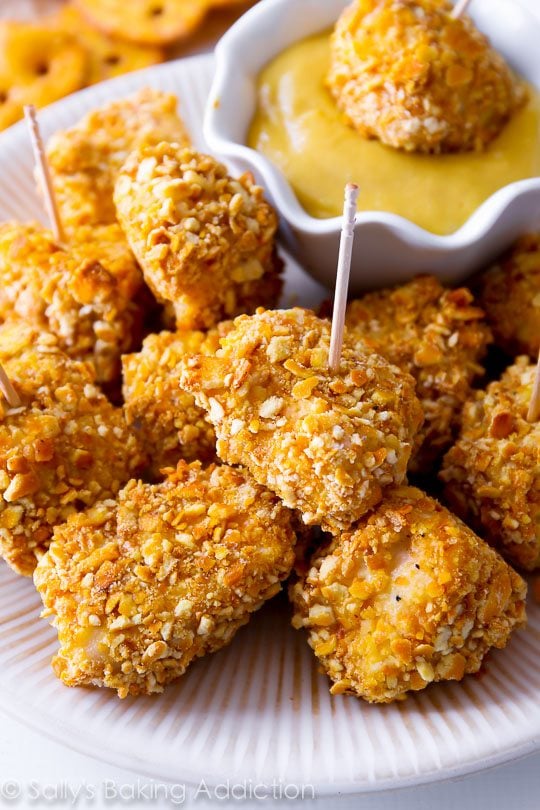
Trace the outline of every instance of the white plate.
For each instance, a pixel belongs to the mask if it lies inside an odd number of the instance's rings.
[[[290,630],[288,605],[282,597],[266,607],[237,636],[229,648],[194,665],[182,679],[159,697],[119,700],[107,690],[66,689],[53,675],[49,663],[55,648],[55,634],[44,621],[38,621],[39,601],[31,582],[16,576],[0,563],[0,708],[70,747],[110,763],[158,778],[191,783],[252,780],[270,785],[274,779],[288,783],[313,785],[318,795],[372,791],[447,778],[494,765],[538,750],[540,734],[540,607],[531,606],[529,628],[515,635],[508,650],[492,654],[482,677],[470,677],[461,684],[435,686],[398,705],[375,708],[350,697],[329,697],[327,680],[320,675],[302,633]],[[72,123],[86,110],[145,84],[176,92],[182,100],[182,113],[196,142],[202,146],[200,123],[212,72],[212,59],[205,56],[139,72],[78,93],[39,114],[46,134]],[[24,127],[18,125],[0,136],[0,219],[42,217],[34,191],[30,148]],[[289,264],[288,289],[309,304],[321,293],[314,283]]]

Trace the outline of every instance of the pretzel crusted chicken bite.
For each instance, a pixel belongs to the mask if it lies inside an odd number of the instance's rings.
[[[526,570],[533,570],[540,567],[540,422],[529,423],[526,417],[532,394],[535,366],[525,357],[520,357],[503,375],[500,381],[491,383],[485,391],[478,391],[463,408],[461,432],[455,444],[446,455],[440,477],[445,483],[445,496],[453,509],[473,526],[487,540],[495,546],[514,564]]]
[[[421,408],[415,396],[413,379],[376,354],[356,352],[347,337],[338,373],[328,371],[330,325],[307,310],[298,309],[257,312],[256,316],[237,317],[232,330],[221,341],[222,347],[215,357],[199,356],[185,362],[181,385],[195,395],[197,403],[206,408],[217,435],[217,453],[224,462],[245,465],[259,482],[278,494],[287,506],[301,510],[304,522],[333,530],[348,526],[381,500],[383,487],[403,481],[415,434],[422,420]]]
[[[91,365],[70,360],[59,348],[56,337],[17,321],[0,327],[0,359],[21,400],[19,408],[4,407],[0,417],[0,553],[13,569],[22,575],[31,575],[38,559],[46,551],[55,525],[64,521],[75,512],[101,499],[114,497],[120,488],[143,464],[137,440],[127,426],[121,410],[113,407],[95,385]]]
[[[228,176],[226,168],[211,157],[176,144],[162,143],[156,147],[148,147],[131,154],[124,166],[115,187],[115,200],[118,217],[144,273],[145,279],[157,298],[174,304],[178,328],[209,328],[220,320],[254,309],[261,303],[272,307],[281,291],[281,263],[276,254],[275,239],[278,218],[249,173],[235,179]]]
[[[182,675],[192,661],[229,643],[239,627],[248,622],[249,615],[280,590],[280,581],[287,577],[292,567],[295,535],[291,525],[291,515],[268,490],[259,487],[244,470],[212,465],[203,471],[200,464],[180,462],[176,472],[160,484],[152,485],[131,481],[115,501],[105,501],[57,528],[52,545],[35,572],[35,582],[45,604],[45,615],[54,616],[61,649],[52,663],[56,674],[68,685],[100,685],[116,689],[121,697],[162,691],[164,685]]]
[[[483,321],[483,311],[475,305],[470,291],[464,288],[450,290],[443,288],[434,276],[421,276],[401,286],[371,293],[349,304],[346,317],[346,325],[351,335],[415,378],[417,395],[423,407],[425,420],[416,440],[418,450],[414,452],[410,467],[413,472],[429,472],[434,461],[445,451],[452,441],[452,431],[463,404],[470,394],[473,379],[484,372],[480,362],[491,339],[490,331]]]
[[[65,250],[56,243],[50,232],[36,224],[4,223],[0,228],[0,318],[7,319],[15,316],[34,326],[51,332],[57,336],[62,349],[72,358],[91,361],[95,367],[98,383],[109,383],[118,376],[121,354],[131,349],[140,335],[142,312],[134,297],[138,285],[132,277],[123,275],[120,267],[116,278],[95,259],[91,245],[77,252]]]
[[[416,488],[403,487],[390,490],[376,509],[351,530],[335,537],[330,546],[315,553],[307,573],[289,588],[295,610],[293,627],[307,629],[309,643],[333,683],[332,694],[351,693],[371,702],[383,703],[402,698],[410,690],[421,690],[433,681],[460,680],[467,673],[477,672],[490,647],[504,648],[513,629],[525,623],[526,584],[500,556],[446,509]]]
[[[526,94],[523,85],[516,80],[502,57],[496,52],[466,14],[455,20],[451,15],[452,5],[446,0],[354,0],[338,20],[332,37],[331,64],[327,84],[339,107],[350,124],[366,137],[375,138],[392,147],[417,152],[444,152],[481,150],[498,135],[509,118],[525,102]]]
[[[140,352],[123,356],[123,393],[128,423],[135,425],[149,455],[152,475],[157,478],[162,468],[175,466],[180,459],[208,461],[215,459],[216,434],[203,409],[196,405],[193,395],[180,389],[181,361],[184,357],[199,353],[213,355],[219,347],[219,339],[228,325],[221,324],[207,333],[193,330],[152,334],[145,339]]]
[[[526,235],[518,240],[511,250],[494,266],[480,277],[478,282],[480,303],[485,310],[497,344],[512,356],[522,353],[528,354],[532,358],[536,358],[540,347],[540,233]]]
[[[72,128],[55,134],[48,142],[47,151],[55,193],[64,227],[71,233],[82,225],[107,225],[117,222],[113,200],[114,183],[121,167],[130,152],[134,149],[168,140],[186,144],[190,141],[177,112],[177,99],[173,95],[148,88],[143,88],[130,96],[107,104],[89,113]]]

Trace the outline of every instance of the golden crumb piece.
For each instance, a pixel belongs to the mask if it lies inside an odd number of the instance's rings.
[[[8,127],[23,117],[23,109],[25,105],[45,106],[83,87],[87,68],[87,54],[76,39],[63,31],[55,31],[45,24],[24,21],[2,20],[0,24],[0,130]]]
[[[475,392],[463,409],[461,431],[455,444],[446,455],[440,477],[445,483],[445,496],[453,509],[514,564],[526,570],[533,570],[540,567],[540,422],[530,423],[526,418],[532,394],[535,366],[523,355],[515,360],[515,364],[507,369],[499,381],[491,383],[486,390]]]
[[[91,685],[116,689],[120,697],[161,692],[166,684],[181,676],[194,659],[224,647],[254,611],[279,591],[292,566],[295,537],[289,513],[269,491],[258,486],[244,470],[214,465],[202,470],[200,463],[182,463],[163,483],[152,485],[131,481],[120,493],[117,501],[104,501],[57,528],[49,551],[42,559],[33,578],[45,605],[44,616],[51,616],[58,631],[60,650],[53,660],[54,671],[68,686]]]
[[[302,512],[304,522],[333,530],[348,526],[381,500],[383,488],[403,480],[411,452],[412,442],[422,420],[422,411],[414,392],[414,380],[375,353],[360,353],[347,335],[338,372],[328,371],[330,325],[309,311],[297,308],[289,310],[263,311],[237,318],[232,329],[221,341],[222,347],[214,357],[199,356],[185,362],[181,383],[207,411],[217,435],[217,453],[224,462],[245,465],[259,482],[278,494],[285,504]]]
[[[127,480],[141,468],[143,460],[137,440],[127,425],[121,410],[113,407],[97,387],[91,366],[68,358],[61,350],[55,336],[17,321],[0,327],[0,360],[21,400],[21,407],[11,409],[4,403],[0,417],[0,553],[13,569],[22,575],[31,575],[36,563],[48,547],[54,526],[65,521],[69,516],[101,499],[114,497]]]
[[[117,222],[113,200],[113,189],[118,172],[129,153],[134,149],[168,140],[186,144],[190,141],[177,111],[177,99],[173,95],[148,88],[144,88],[120,100],[110,102],[84,116],[80,122],[70,129],[55,134],[48,142],[47,153],[53,179],[53,184],[63,224],[69,233],[80,225],[107,225]]]
[[[307,629],[308,641],[333,684],[332,694],[350,693],[375,703],[385,703],[404,698],[409,691],[421,690],[434,681],[461,680],[465,674],[477,672],[489,648],[504,648],[512,631],[525,623],[526,584],[500,556],[446,509],[416,488],[404,487],[389,490],[377,509],[349,531],[337,536],[329,546],[316,552],[306,573],[290,586],[290,597],[294,605],[293,627]]]
[[[85,84],[89,85],[162,62],[165,58],[165,52],[159,47],[128,42],[124,39],[114,38],[100,31],[88,23],[85,17],[75,6],[69,3],[62,6],[57,13],[47,19],[47,23],[55,30],[61,30],[71,35],[86,51],[88,63],[85,78]]]
[[[199,353],[213,355],[219,347],[220,336],[224,334],[228,325],[224,323],[206,333],[199,331],[165,332],[150,335],[143,341],[142,351],[122,357],[124,406],[128,423],[135,426],[150,458],[152,476],[158,479],[161,469],[175,466],[180,459],[209,461],[215,459],[216,434],[203,409],[196,405],[194,396],[180,389],[181,360],[187,356]]]
[[[142,273],[118,223],[113,223],[106,225],[80,225],[69,234],[69,251],[79,261],[89,260],[96,261],[115,279],[119,295],[127,299],[133,299],[145,289]]]
[[[540,347],[540,233],[526,235],[518,240],[511,250],[493,267],[481,276],[478,281],[480,303],[485,310],[497,344],[513,357],[518,354],[528,354],[532,359],[536,358]]]
[[[72,252],[59,247],[49,231],[36,224],[22,224],[10,222],[0,226],[0,319],[18,317],[26,323],[51,332],[58,337],[61,347],[71,358],[92,361],[99,383],[108,383],[117,378],[120,368],[120,355],[133,347],[140,336],[143,314],[133,294],[143,281],[137,268],[126,268],[122,256],[115,259],[112,246],[108,254],[108,263],[115,276],[96,259],[96,254],[101,254],[101,248],[90,241],[81,245]]]
[[[226,168],[211,157],[175,144],[163,143],[156,147],[148,147],[133,153],[124,166],[115,187],[115,201],[118,217],[144,273],[145,279],[159,300],[173,302],[179,328],[209,328],[222,319],[253,310],[260,304],[271,306],[277,301],[281,288],[281,261],[276,257],[275,236],[278,218],[249,173],[235,180],[227,174]]]
[[[451,18],[452,4],[446,0],[355,0],[343,12],[337,23],[332,37],[331,64],[327,84],[346,120],[365,137],[378,139],[391,147],[418,152],[452,152],[484,149],[500,132],[513,113],[525,102],[526,92],[523,84],[514,77],[501,55],[495,51],[466,14],[457,19]]]
[[[433,464],[451,444],[455,425],[464,402],[470,396],[472,380],[485,372],[480,364],[491,338],[490,330],[483,321],[484,312],[475,304],[469,289],[444,289],[434,276],[421,276],[397,287],[368,294],[350,304],[347,310],[346,325],[352,335],[415,378],[417,395],[423,407],[425,420],[416,439],[416,448],[410,466],[412,472],[431,473]]]
[[[166,45],[185,38],[194,32],[201,24],[209,7],[213,4],[211,0],[150,0],[136,0],[126,7],[125,0],[75,0],[76,5],[91,24],[101,31],[114,37],[136,43],[150,45]]]

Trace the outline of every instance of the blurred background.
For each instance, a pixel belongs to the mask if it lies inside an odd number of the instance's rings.
[[[104,2],[100,0],[0,0],[0,131],[21,119],[23,104],[33,104],[38,108],[91,84],[158,63],[207,51],[212,48],[221,36],[256,0],[162,0],[137,0]]]

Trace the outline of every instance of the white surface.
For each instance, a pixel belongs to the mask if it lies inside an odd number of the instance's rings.
[[[103,800],[103,783],[108,780],[125,787],[127,797],[138,778],[131,773],[68,750],[74,741],[67,735],[64,739],[67,748],[28,729],[3,714],[0,720],[0,783],[13,780],[20,782],[21,799],[11,806],[29,807],[34,806],[75,806],[68,795],[53,802],[50,796],[55,790],[65,795],[69,784],[75,789],[84,782],[96,788],[96,798],[87,802],[80,800],[77,806],[105,807],[114,806],[134,806],[129,799]],[[458,782],[404,790],[378,797],[368,796],[340,800],[339,807],[364,807],[376,810],[393,808],[422,810],[436,806],[440,810],[460,805],[461,810],[520,807],[524,810],[537,809],[540,783],[540,756],[536,755],[531,759]],[[22,691],[18,707],[10,700],[9,693],[3,691],[0,677],[0,689],[5,707],[12,711],[20,709],[26,703],[27,714],[33,714],[32,705],[48,712],[51,731],[58,719],[56,707],[50,703],[50,689]],[[24,171],[22,178],[16,170],[18,152],[14,151],[8,175],[4,174],[4,186],[20,191],[13,196],[12,205],[22,217],[29,200],[25,195],[25,183],[31,182]],[[120,732],[121,724],[117,721],[101,734],[101,754],[105,756],[110,745]],[[83,741],[93,720],[92,711],[84,717],[66,718],[77,726],[77,733]],[[204,746],[198,754],[199,773],[208,778],[208,753]],[[169,807],[174,805],[171,800],[163,801],[143,798],[136,806]],[[33,799],[37,789],[31,785],[32,780],[38,782],[46,790],[48,799]],[[226,671],[225,661],[216,657],[213,664],[221,674]],[[48,669],[43,666],[43,686],[54,683]],[[174,776],[181,783],[182,759],[179,755]],[[0,612],[6,594],[4,578],[0,584]],[[337,799],[331,799],[313,806],[335,808]],[[395,742],[398,749],[403,743],[401,739],[389,737],[386,742],[389,747]],[[234,663],[240,648],[232,646],[229,655]],[[143,765],[138,772],[149,771],[147,759],[143,751]],[[194,682],[203,680],[200,666],[193,678]],[[538,671],[538,666],[528,669],[529,681]],[[105,98],[110,90],[99,88],[99,99]],[[244,807],[259,806],[265,802],[239,804]],[[514,668],[509,666],[509,679],[514,682]],[[137,83],[137,77],[129,77],[130,88]],[[508,661],[518,663],[510,650]],[[192,806],[206,806],[201,798]],[[7,658],[12,659],[17,651],[12,648]],[[197,105],[190,97],[186,101],[188,106]],[[143,793],[148,780],[144,776],[142,781]],[[183,806],[190,806],[187,787],[186,801]],[[301,641],[301,634],[295,634],[296,641]],[[4,164],[0,167],[4,173],[8,167]],[[235,729],[235,741],[239,735],[239,729]],[[273,619],[270,628],[270,637],[274,627]],[[302,657],[307,652],[302,644]],[[321,739],[329,732],[325,728]],[[538,630],[534,642],[537,647]],[[289,735],[296,733],[290,728]]]
[[[325,284],[333,283],[340,230],[340,218],[319,219],[309,216],[300,204],[281,170],[263,155],[245,145],[246,135],[255,110],[257,77],[264,66],[282,50],[300,39],[330,27],[349,0],[267,0],[252,7],[228,32],[216,47],[217,69],[205,122],[205,136],[213,151],[226,157],[242,169],[250,168],[262,182],[289,227],[285,232],[292,253]],[[351,292],[398,283],[419,272],[432,272],[444,280],[458,282],[488,263],[526,229],[531,229],[540,219],[540,181],[539,177],[511,184],[499,190],[480,206],[459,230],[449,236],[436,236],[400,216],[383,212],[358,212],[355,230],[356,235],[351,276]],[[540,20],[512,0],[476,0],[470,7],[470,14],[517,71],[540,88]],[[321,154],[321,160],[331,160],[331,155]]]

